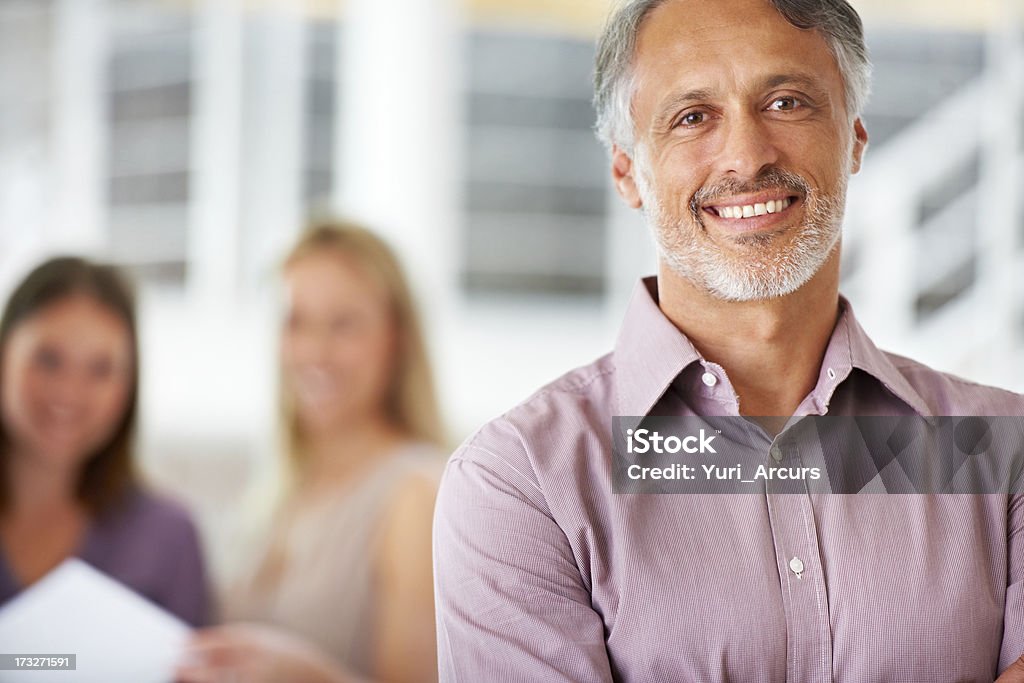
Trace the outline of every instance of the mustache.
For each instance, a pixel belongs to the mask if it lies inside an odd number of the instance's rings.
[[[806,197],[812,192],[812,188],[808,181],[798,174],[778,168],[772,167],[765,170],[752,180],[744,181],[728,178],[701,188],[692,196],[690,203],[690,210],[694,217],[698,217],[703,206],[713,203],[720,199],[740,194],[751,194],[763,191],[784,191]]]

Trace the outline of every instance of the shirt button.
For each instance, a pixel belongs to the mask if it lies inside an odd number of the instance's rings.
[[[705,385],[709,387],[713,387],[718,383],[718,379],[715,375],[710,372],[705,372],[702,376],[702,380]]]
[[[777,462],[781,462],[783,458],[783,454],[781,450],[777,445],[773,445],[770,450],[771,457]]]
[[[790,560],[789,565],[790,569],[798,576],[802,573],[804,569],[804,564],[798,557],[794,557]]]

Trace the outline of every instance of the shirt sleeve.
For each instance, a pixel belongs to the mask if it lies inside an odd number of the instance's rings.
[[[446,682],[501,681],[612,681],[610,665],[605,644],[603,619],[591,606],[591,600],[565,534],[551,515],[540,487],[518,466],[481,445],[465,445],[451,457],[441,485],[434,520],[435,581],[440,681]]]
[[[1018,494],[1009,497],[1007,538],[1008,560],[1008,574],[1004,613],[1004,627],[998,667],[1000,673],[1024,654],[1024,495]]]

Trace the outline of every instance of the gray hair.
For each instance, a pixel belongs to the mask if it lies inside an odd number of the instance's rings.
[[[595,63],[594,88],[594,105],[597,115],[596,132],[599,139],[610,149],[613,143],[632,151],[634,139],[631,102],[634,89],[632,66],[639,30],[648,15],[667,0],[626,0],[611,16],[598,40]],[[861,113],[866,103],[870,89],[871,69],[859,14],[844,0],[767,0],[794,27],[818,31],[825,39],[836,60],[843,79],[847,108],[853,118]]]

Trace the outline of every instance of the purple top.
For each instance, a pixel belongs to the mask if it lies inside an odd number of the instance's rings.
[[[722,366],[706,361],[659,310],[653,278],[636,290],[613,353],[558,379],[472,436],[450,459],[439,495],[435,520],[435,568],[441,681],[822,681],[990,680],[1024,651],[1024,499],[1002,495],[845,495],[798,493],[653,495],[613,493],[610,444],[613,415],[738,415],[738,399]],[[815,387],[797,409],[796,415],[1024,415],[1024,396],[964,381],[876,349],[844,300]],[[762,430],[751,430],[766,458],[774,444],[785,445],[788,429],[774,439]]]
[[[188,513],[180,505],[146,492],[136,491],[129,494],[125,501],[94,521],[89,527],[76,556],[193,626],[208,625],[211,616],[208,589],[197,533]],[[0,546],[0,606],[24,589],[12,575]]]

